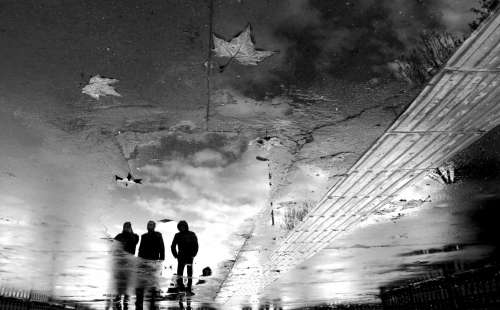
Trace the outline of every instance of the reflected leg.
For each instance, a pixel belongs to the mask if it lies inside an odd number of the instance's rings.
[[[108,310],[110,310],[112,307],[113,301],[112,297],[109,297],[106,301],[105,309]]]
[[[191,264],[187,264],[187,274],[188,278],[187,287],[188,291],[191,291],[192,284],[193,268],[192,262]]]
[[[136,291],[136,300],[135,304],[136,310],[142,310],[143,308],[144,292],[144,288],[137,288]]]
[[[128,310],[128,307],[129,297],[126,293],[124,296],[123,303],[123,308],[124,310]]]
[[[150,290],[150,310],[155,310],[156,296],[156,287],[152,287]]]
[[[177,286],[179,289],[180,290],[184,288],[183,279],[183,272],[185,264],[184,260],[178,259],[177,274]]]
[[[121,296],[119,293],[113,300],[113,309],[120,310],[121,310]]]

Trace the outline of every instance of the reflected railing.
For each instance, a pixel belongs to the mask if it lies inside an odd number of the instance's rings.
[[[500,302],[500,266],[496,263],[478,268],[469,270],[459,270],[453,273],[447,272],[440,276],[429,279],[418,280],[399,286],[381,288],[381,297],[384,309],[390,310],[403,309],[498,309]]]
[[[85,306],[76,304],[70,304],[53,300],[46,292],[34,290],[28,290],[20,289],[4,286],[0,286],[0,309],[5,310],[60,310],[64,309],[68,310],[72,309],[77,310],[87,310],[91,308]]]

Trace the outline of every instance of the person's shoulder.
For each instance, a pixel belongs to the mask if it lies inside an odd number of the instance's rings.
[[[192,231],[189,231],[190,235],[196,237],[196,233]]]
[[[161,237],[162,235],[160,232],[156,231],[155,230],[155,235]]]

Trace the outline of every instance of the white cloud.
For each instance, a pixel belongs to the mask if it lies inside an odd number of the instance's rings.
[[[207,149],[206,149],[199,152],[195,153],[193,157],[193,161],[196,165],[221,166],[227,164],[227,161],[222,154],[213,150]]]
[[[202,264],[215,267],[224,260],[233,258],[234,250],[234,239],[246,220],[256,214],[266,203],[269,188],[267,182],[267,164],[255,160],[255,153],[251,151],[244,152],[240,159],[229,164],[222,153],[209,149],[204,149],[182,159],[176,159],[164,161],[161,166],[146,165],[140,169],[153,182],[147,182],[143,188],[143,192],[149,191],[148,199],[139,198],[137,205],[161,217],[173,219],[175,223],[182,219],[188,221],[191,229],[196,232],[200,241],[200,252],[197,260]],[[175,233],[175,225],[167,224],[173,227]]]

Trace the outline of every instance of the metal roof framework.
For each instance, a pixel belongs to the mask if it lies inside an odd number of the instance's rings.
[[[329,244],[338,236],[356,225],[378,210],[402,189],[468,146],[500,123],[500,12],[495,13],[461,45],[445,66],[427,85],[409,107],[356,163],[324,196],[309,214],[307,219],[291,232],[271,255],[267,263],[257,267],[244,264],[236,264],[217,296],[216,301],[224,303],[237,296],[257,297],[262,289],[278,279],[280,275],[315,255]]]

